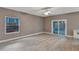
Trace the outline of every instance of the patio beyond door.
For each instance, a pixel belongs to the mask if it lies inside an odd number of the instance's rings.
[[[51,23],[51,32],[55,34],[62,35],[67,35],[67,20],[52,20]]]

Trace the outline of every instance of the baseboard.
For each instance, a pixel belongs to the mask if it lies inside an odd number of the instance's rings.
[[[9,41],[18,39],[31,36],[41,34],[45,32],[39,32],[37,33],[31,34],[23,36],[13,38],[0,41],[0,43],[8,42]]]
[[[44,32],[43,33],[52,35],[50,34],[55,35],[57,35],[50,32]],[[72,37],[73,39],[73,36],[69,35],[65,35],[65,37]]]
[[[50,32],[40,32],[36,33],[27,35],[14,38],[4,40],[0,41],[0,43],[8,42],[9,41],[18,39],[26,37],[32,36],[40,34],[44,34],[42,33],[47,34],[51,34],[49,35],[53,34],[52,35],[54,34]],[[68,37],[72,37],[74,36],[65,35]]]
[[[66,35],[66,37],[69,37],[74,38],[74,37],[70,35]]]

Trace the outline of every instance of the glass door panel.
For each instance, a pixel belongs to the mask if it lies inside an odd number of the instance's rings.
[[[65,21],[59,21],[59,35],[65,35]]]
[[[53,32],[54,34],[58,34],[58,21],[53,21]]]

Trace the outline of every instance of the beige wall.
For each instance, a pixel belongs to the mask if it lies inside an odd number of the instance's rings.
[[[15,11],[2,8],[0,8],[0,40],[2,40],[12,38],[19,36],[21,36],[34,33],[41,32],[43,31],[43,18],[36,16],[31,15],[22,13]],[[20,18],[21,25],[20,23],[21,27],[20,25],[21,29],[20,27],[21,30],[20,33],[11,34],[5,35],[5,20],[4,22],[5,16],[13,16],[14,17],[19,16]]]
[[[51,31],[51,20],[66,19],[67,19],[67,31],[68,35],[73,35],[73,30],[75,29],[79,29],[79,13],[74,13],[70,14],[60,15],[56,16],[46,17],[44,21],[45,21],[45,27],[44,31],[49,32]]]
[[[41,17],[35,16],[28,14],[23,13],[11,10],[2,8],[0,8],[0,40],[6,40],[7,39],[16,37],[30,34],[40,32],[46,31],[44,32],[50,32],[51,30],[51,20],[55,20],[56,18],[56,20],[61,19],[67,19],[67,31],[68,35],[72,35],[73,34],[73,30],[75,29],[79,29],[79,13],[68,14],[55,16],[47,17],[43,18]],[[14,17],[19,16],[20,18],[21,23],[20,26],[21,24],[20,29],[21,30],[20,33],[10,34],[6,35],[5,32],[5,19],[4,21],[5,17],[6,16],[13,16]]]

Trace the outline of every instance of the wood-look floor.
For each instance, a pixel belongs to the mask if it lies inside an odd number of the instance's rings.
[[[40,35],[33,36],[21,39],[16,40],[3,43],[0,43],[0,51],[79,51],[79,40],[71,38],[64,37],[60,37],[53,35],[44,34],[40,34]]]

